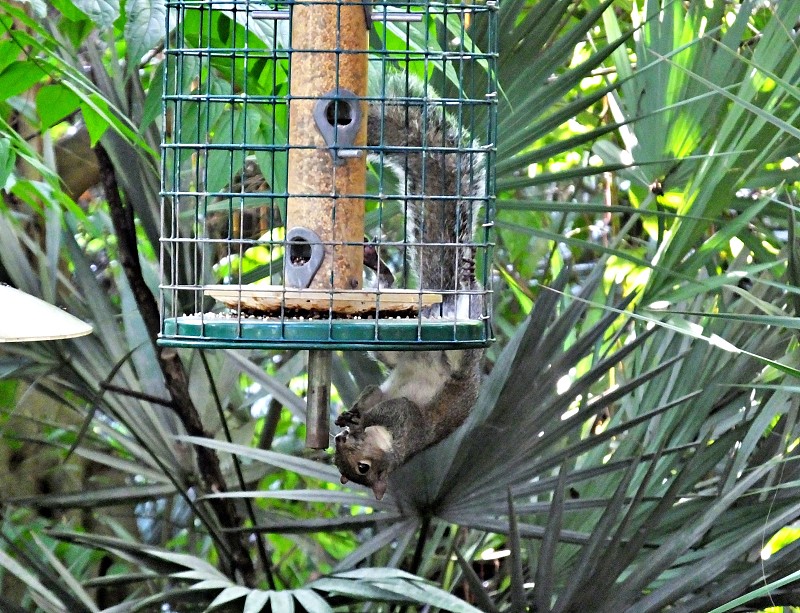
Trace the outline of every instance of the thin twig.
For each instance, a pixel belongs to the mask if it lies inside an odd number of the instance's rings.
[[[102,383],[101,388],[105,390],[123,395],[129,397],[166,407],[173,408],[173,405],[171,401],[167,399],[163,399],[146,393],[140,392],[112,384],[108,383]]]
[[[264,422],[260,436],[257,445],[259,449],[270,450],[281,418],[282,406],[275,398],[271,398],[268,405],[267,414],[264,418]]]

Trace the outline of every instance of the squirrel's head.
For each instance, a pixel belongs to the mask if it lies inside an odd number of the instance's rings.
[[[393,443],[391,434],[384,426],[369,426],[363,429],[347,427],[335,436],[335,454],[334,461],[341,474],[341,484],[352,481],[371,488],[375,495],[376,499],[380,500],[386,492],[389,473],[393,467]]]

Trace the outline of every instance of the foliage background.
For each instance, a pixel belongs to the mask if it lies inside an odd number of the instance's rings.
[[[2,540],[0,606],[7,611],[262,610],[387,610],[428,606],[444,610],[661,611],[751,610],[800,604],[791,581],[800,553],[796,538],[798,409],[796,189],[798,182],[798,3],[774,2],[504,0],[500,10],[498,186],[494,309],[498,341],[487,355],[487,378],[469,422],[457,434],[404,467],[381,503],[357,489],[342,488],[326,457],[303,450],[304,357],[293,352],[181,351],[178,355],[156,348],[148,304],[158,286],[160,54],[165,4],[155,1],[42,0],[0,6],[0,234],[0,280],[67,309],[96,327],[90,338],[0,348]],[[348,352],[335,358],[336,411],[381,374],[365,356]],[[471,31],[479,47],[488,33]],[[731,601],[756,589],[744,604]]]

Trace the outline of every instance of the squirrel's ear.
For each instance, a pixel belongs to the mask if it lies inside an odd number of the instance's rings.
[[[377,480],[373,483],[372,488],[375,496],[377,500],[381,500],[386,492],[388,484],[387,476],[385,474],[381,474]]]

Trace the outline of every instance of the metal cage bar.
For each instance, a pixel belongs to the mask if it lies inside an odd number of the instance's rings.
[[[290,193],[287,184],[289,151],[316,146],[289,142],[292,101],[308,98],[292,92],[291,6],[342,4],[335,1],[285,2],[171,0],[167,1],[167,37],[164,52],[163,101],[161,267],[160,298],[162,317],[160,344],[178,346],[273,348],[413,350],[484,346],[491,341],[491,257],[495,183],[497,2],[362,2],[370,26],[368,50],[312,49],[327,54],[367,53],[371,88],[355,102],[380,111],[379,138],[364,145],[340,145],[336,126],[330,156],[347,155],[369,165],[366,190],[353,193]],[[366,270],[360,295],[334,286],[317,288],[322,297],[286,285],[285,258],[287,251],[286,207],[288,198],[360,199],[365,203],[365,240],[319,240],[320,248],[356,247],[377,256],[377,271]],[[455,210],[459,219],[475,216],[469,238],[422,242],[419,229],[434,218],[415,219],[414,208],[427,201],[433,203],[425,212]],[[458,269],[468,258],[479,282],[473,287],[420,288],[421,258]],[[421,118],[423,135],[432,122],[445,122],[447,129],[438,134],[434,129],[418,143],[390,138],[387,114]],[[475,314],[442,317],[430,303],[432,293],[443,303],[463,299],[480,306]],[[449,164],[471,169],[461,174],[451,193],[433,192],[428,186],[447,183],[435,173]],[[409,193],[408,164],[422,167],[421,193]],[[330,111],[338,122],[343,98],[330,95]],[[359,302],[359,311],[339,306]],[[477,191],[461,183],[482,183]],[[386,270],[394,285],[385,287]]]

